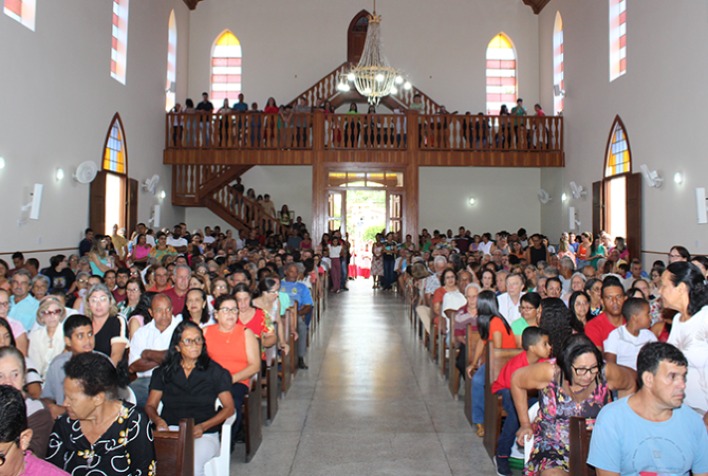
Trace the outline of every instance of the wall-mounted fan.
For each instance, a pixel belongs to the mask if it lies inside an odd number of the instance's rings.
[[[95,162],[91,161],[86,161],[79,164],[73,176],[74,180],[80,183],[84,184],[88,184],[92,182],[96,177],[98,173],[98,167]]]
[[[550,200],[551,202],[552,198],[548,192],[544,189],[539,189],[537,193],[537,195],[538,199],[541,204],[547,204]]]
[[[647,185],[653,188],[660,188],[663,184],[663,179],[656,170],[650,170],[646,164],[641,164],[640,168]]]
[[[156,188],[159,183],[160,179],[159,175],[156,174],[151,177],[145,180],[142,184],[142,189],[154,195],[156,190]]]
[[[573,181],[572,180],[569,184],[571,191],[572,194],[574,199],[579,199],[583,198],[587,195],[587,191],[580,185]]]

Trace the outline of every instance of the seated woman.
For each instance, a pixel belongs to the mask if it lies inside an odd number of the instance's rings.
[[[22,392],[25,396],[28,424],[33,432],[29,446],[33,453],[40,457],[45,457],[47,448],[48,435],[53,424],[53,420],[50,412],[41,401],[32,398],[25,393],[27,369],[24,356],[15,348],[11,346],[0,347],[0,385],[9,385]]]
[[[239,430],[242,419],[241,407],[250,388],[250,379],[261,369],[261,363],[258,340],[252,331],[238,321],[238,306],[235,298],[227,294],[216,299],[215,308],[215,315],[217,324],[204,328],[204,337],[207,344],[209,357],[222,366],[231,374],[231,392],[237,413],[236,423],[232,428],[232,437]]]
[[[522,446],[526,437],[533,437],[534,446],[527,467],[527,474],[547,476],[564,475],[569,471],[569,420],[571,416],[595,418],[602,407],[609,401],[610,391],[618,390],[621,396],[635,390],[636,374],[630,369],[609,363],[604,364],[601,352],[584,334],[574,334],[567,339],[555,360],[534,364],[516,371],[511,379],[511,392],[521,427],[517,433],[517,442]],[[539,390],[539,410],[533,428],[528,416],[528,398],[527,391]]]
[[[197,288],[192,288],[187,292],[184,309],[181,312],[182,320],[194,322],[202,328],[215,323],[214,322],[210,312],[208,304],[208,296],[204,290]]]
[[[36,321],[38,325],[31,331],[28,355],[38,366],[37,370],[43,378],[52,359],[63,352],[65,348],[63,329],[62,323],[66,315],[66,310],[59,298],[50,295],[44,298],[40,303],[36,315]]]
[[[252,297],[250,290],[244,283],[239,283],[234,287],[233,294],[237,304],[238,310],[238,321],[247,328],[251,330],[260,342],[262,349],[273,346],[277,343],[277,338],[274,324],[270,317],[266,315],[263,310],[253,306]]]
[[[94,475],[146,475],[155,473],[155,462],[152,432],[149,419],[132,404],[118,400],[118,372],[107,357],[94,351],[73,356],[65,365],[64,403],[67,413],[57,419],[49,439],[46,460],[75,476]]]
[[[27,410],[23,395],[19,390],[7,385],[0,385],[0,443],[3,449],[3,455],[2,474],[15,475],[69,476],[66,472],[39,458],[30,450],[30,444],[34,431],[28,427]],[[17,450],[13,451],[16,446]]]
[[[467,369],[467,374],[472,380],[472,419],[476,429],[477,436],[483,437],[485,433],[484,424],[484,391],[486,364],[481,364],[483,353],[490,341],[496,349],[516,349],[516,342],[512,331],[504,316],[498,311],[498,303],[496,295],[493,291],[486,290],[479,293],[477,300],[477,325],[480,337],[484,344],[476,346],[474,355]]]
[[[95,341],[95,350],[109,357],[115,366],[124,359],[124,352],[128,344],[128,333],[126,319],[118,314],[116,304],[112,294],[105,285],[99,284],[92,287],[87,294],[88,309],[86,315],[92,319]]]
[[[220,454],[220,444],[219,433],[222,423],[234,413],[234,403],[230,392],[231,386],[231,377],[227,371],[209,357],[201,328],[195,322],[183,321],[174,330],[168,351],[161,366],[155,369],[151,377],[150,390],[145,410],[158,431],[166,431],[177,426],[181,418],[194,418],[195,423],[194,472],[195,476],[203,476],[205,472],[204,466],[211,459]],[[221,403],[221,409],[215,410],[215,402],[218,397]],[[158,414],[157,407],[161,401],[163,405],[162,412]]]
[[[280,280],[276,278],[265,276],[259,282],[257,290],[257,297],[253,299],[252,304],[255,308],[262,310],[264,314],[266,322],[268,321],[277,323],[278,328],[277,332],[278,348],[283,351],[284,355],[289,354],[289,346],[287,343],[285,333],[285,326],[282,317],[288,306],[282,307],[280,289]],[[287,294],[282,294],[287,300],[289,304],[289,298]]]
[[[13,336],[15,343],[14,347],[18,348],[24,355],[27,355],[29,342],[28,341],[28,334],[22,323],[9,317],[8,315],[11,293],[11,292],[0,287],[0,320],[5,320],[9,334]],[[7,344],[0,344],[1,345],[9,345]]]

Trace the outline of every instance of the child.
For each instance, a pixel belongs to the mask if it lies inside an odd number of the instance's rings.
[[[510,391],[511,376],[518,369],[547,359],[551,353],[551,347],[549,343],[549,334],[546,330],[533,326],[525,328],[522,334],[522,346],[525,351],[510,359],[502,369],[497,379],[492,385],[491,392],[502,396],[502,405],[507,414],[497,444],[496,456],[497,474],[503,476],[512,475],[508,460],[519,426],[519,422]],[[535,404],[535,399],[529,399],[529,405]]]
[[[626,320],[626,324],[612,331],[604,342],[604,355],[606,361],[631,368],[636,370],[637,355],[644,344],[657,341],[656,336],[649,329],[651,322],[649,302],[642,298],[629,297],[625,302],[622,308],[622,314]]]
[[[64,365],[72,356],[93,351],[95,344],[92,322],[87,316],[76,314],[66,318],[63,324],[65,346],[70,349],[55,357],[49,365],[41,397],[52,413],[55,418],[64,413],[64,409],[61,405],[64,400],[63,384],[65,376]]]

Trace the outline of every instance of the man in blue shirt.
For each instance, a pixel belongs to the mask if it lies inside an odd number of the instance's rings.
[[[670,344],[656,342],[647,344],[641,350],[637,358],[638,391],[634,395],[621,399],[606,406],[599,413],[592,435],[587,463],[596,467],[598,476],[683,476],[692,471],[694,476],[708,476],[708,433],[701,417],[693,410],[683,404],[686,385],[687,360],[680,350]]]
[[[30,294],[30,285],[32,278],[30,272],[24,269],[19,269],[13,276],[11,280],[11,285],[12,295],[10,299],[10,310],[8,316],[22,323],[28,334],[32,329],[36,321],[36,316],[39,306],[39,301]]]
[[[297,332],[299,336],[297,347],[298,347],[298,367],[304,370],[308,368],[304,360],[304,356],[307,350],[307,338],[309,325],[313,303],[310,291],[303,283],[297,281],[298,275],[298,269],[296,264],[291,262],[285,265],[284,270],[284,275],[285,279],[281,282],[281,292],[288,294],[291,302],[297,301]]]

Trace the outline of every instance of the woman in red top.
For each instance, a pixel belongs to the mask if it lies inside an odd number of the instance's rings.
[[[477,436],[484,437],[484,389],[486,364],[479,365],[484,350],[491,341],[496,349],[512,349],[517,348],[514,335],[509,324],[499,311],[497,297],[493,291],[486,290],[479,293],[477,300],[477,310],[478,314],[477,325],[481,340],[484,341],[485,345],[477,345],[473,359],[467,369],[467,373],[472,379],[472,419],[476,429]]]
[[[279,112],[279,109],[274,98],[269,96],[265,107],[263,113],[266,114],[265,120],[264,137],[266,141],[266,145],[271,145],[275,138],[275,130],[277,122],[277,116]]]
[[[248,329],[250,329],[259,340],[262,348],[274,346],[277,342],[277,338],[274,325],[272,321],[268,322],[264,311],[253,306],[252,299],[252,295],[247,285],[243,283],[239,283],[234,287],[233,294],[237,304],[238,312],[238,321]]]

